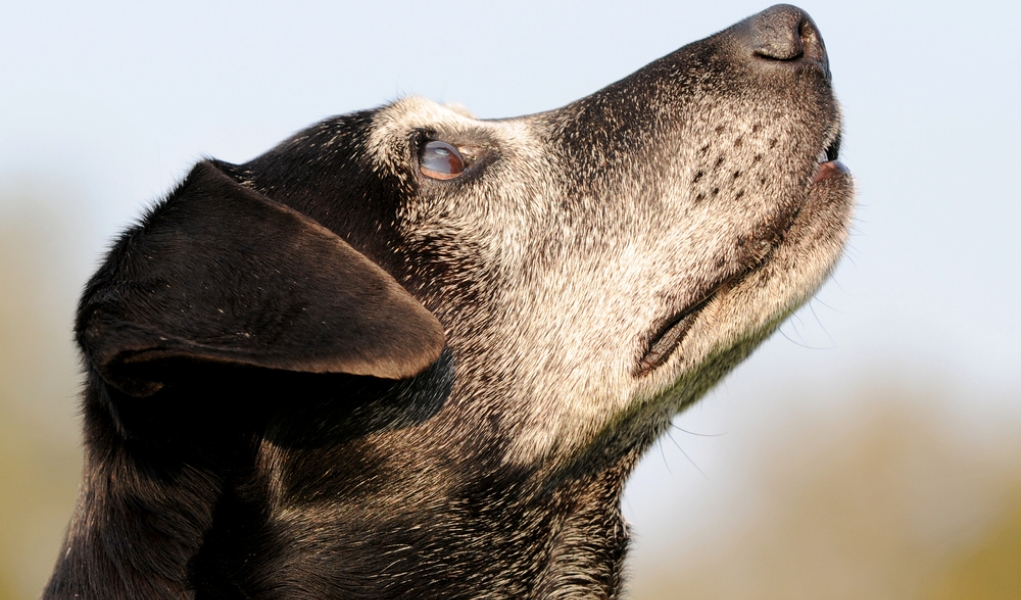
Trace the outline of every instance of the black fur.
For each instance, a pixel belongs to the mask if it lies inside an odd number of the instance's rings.
[[[201,162],[169,197],[120,238],[82,296],[75,330],[87,370],[84,403],[86,459],[81,498],[45,598],[505,598],[614,597],[619,594],[627,534],[618,503],[627,475],[666,417],[631,412],[573,456],[525,463],[506,459],[519,425],[510,406],[530,399],[506,396],[511,384],[485,362],[498,348],[482,347],[487,305],[502,276],[484,270],[473,241],[435,232],[428,242],[409,243],[400,227],[401,215],[426,186],[416,175],[414,148],[391,169],[379,166],[368,149],[376,110],[325,120],[244,166],[212,161]],[[586,100],[542,117],[564,168],[559,178],[579,196],[599,196],[647,147],[673,144],[660,122],[687,118],[688,104],[670,103],[699,93],[712,102],[772,92],[781,80],[792,90],[779,92],[817,130],[835,117],[822,43],[796,54],[807,16],[783,7],[672,54]],[[482,143],[482,157],[460,186],[481,185],[487,166],[501,161],[500,150]],[[754,235],[771,242],[789,228],[796,211],[781,207],[774,223]],[[751,348],[741,347],[710,370],[714,379]],[[585,219],[584,208],[564,200],[563,219]],[[752,262],[739,247],[716,266]],[[700,170],[691,183],[716,195]],[[537,261],[555,261],[556,252],[539,250]],[[786,68],[783,77],[756,73]],[[649,160],[643,178],[657,167]]]

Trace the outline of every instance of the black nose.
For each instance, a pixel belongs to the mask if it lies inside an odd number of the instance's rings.
[[[778,61],[784,63],[815,63],[829,77],[828,60],[824,44],[817,27],[807,13],[796,7],[789,5],[776,5],[748,19],[746,33],[753,56],[766,61]]]

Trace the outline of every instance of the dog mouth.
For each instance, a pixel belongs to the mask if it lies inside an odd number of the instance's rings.
[[[666,319],[653,329],[653,334],[648,337],[648,347],[632,372],[632,376],[639,377],[648,374],[667,361],[682,342],[703,308],[728,284],[745,275],[743,273],[709,287],[707,291],[699,295],[699,299],[671,317]]]
[[[800,206],[785,222],[776,224],[773,241],[769,250],[753,265],[732,275],[726,276],[708,286],[680,311],[661,321],[651,329],[650,335],[646,336],[647,341],[645,350],[632,372],[634,377],[641,377],[653,371],[667,361],[681,344],[702,311],[717,295],[729,289],[768,262],[775,248],[783,243],[785,235],[793,225],[800,211]],[[817,162],[808,186],[805,203],[815,187],[830,179],[850,172],[838,159],[842,134],[838,131],[817,157]]]
[[[848,169],[838,160],[841,141],[841,134],[838,132],[833,139],[821,153],[818,157],[818,163],[815,169],[810,185],[814,185],[820,182],[848,172]]]

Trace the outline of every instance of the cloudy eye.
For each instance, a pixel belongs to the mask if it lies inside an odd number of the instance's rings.
[[[440,180],[450,180],[460,175],[464,170],[464,159],[458,150],[453,146],[447,143],[433,140],[426,143],[421,150],[419,162],[422,174],[430,178]]]

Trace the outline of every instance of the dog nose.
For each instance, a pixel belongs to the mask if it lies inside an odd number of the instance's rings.
[[[829,78],[828,59],[823,41],[816,25],[805,11],[790,5],[776,5],[750,18],[748,22],[748,40],[753,56],[763,61],[786,63],[816,63]]]

